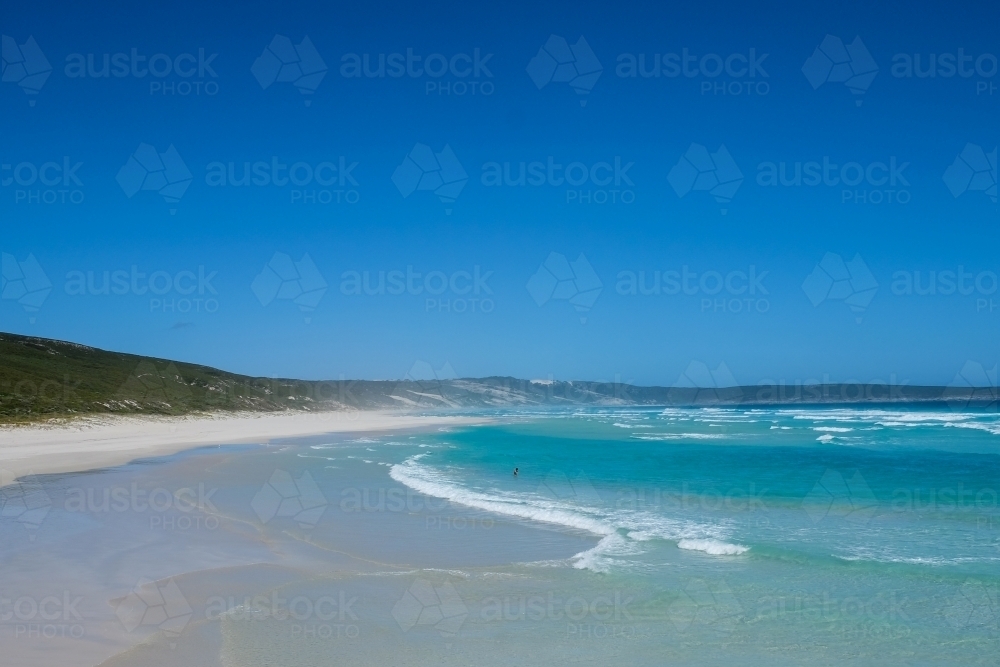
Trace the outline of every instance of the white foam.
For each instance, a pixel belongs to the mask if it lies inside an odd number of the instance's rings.
[[[640,553],[644,550],[640,543],[654,539],[677,540],[692,545],[708,545],[704,547],[690,546],[681,548],[694,548],[718,555],[744,553],[749,548],[724,542],[725,534],[721,527],[676,519],[638,510],[617,510],[562,501],[535,494],[514,494],[495,489],[485,492],[469,489],[448,479],[443,473],[418,462],[425,454],[419,454],[390,467],[390,476],[395,480],[421,493],[485,511],[582,530],[601,537],[597,545],[574,556],[569,560],[574,567],[606,573],[613,566],[631,564],[623,557]]]
[[[843,427],[831,427],[815,426],[811,427],[813,431],[826,432],[850,432],[854,430],[853,428]]]
[[[460,570],[447,569],[435,568],[425,568],[425,571],[440,572],[453,576],[467,579],[471,577],[467,572]]]
[[[393,479],[422,493],[478,509],[516,517],[561,525],[586,531],[601,536],[609,535],[615,532],[614,528],[601,520],[583,514],[578,511],[567,510],[559,503],[541,500],[527,501],[521,498],[487,494],[466,489],[452,483],[434,470],[417,464],[415,456],[390,468],[390,475]]]
[[[834,436],[830,434],[825,434],[816,438],[817,441],[824,442],[829,442],[833,440],[835,436]]]
[[[948,423],[944,425],[947,427],[958,427],[985,431],[995,435],[1000,435],[1000,424],[994,424],[975,422],[968,422],[966,423]]]
[[[570,559],[574,568],[581,569],[587,569],[597,572],[608,572],[614,565],[622,563],[618,557],[639,553],[640,549],[630,540],[617,533],[613,533],[605,536],[592,548],[576,554]]]
[[[727,438],[726,434],[692,433],[643,433],[639,434],[632,434],[631,437],[637,439],[651,441],[693,440],[713,440]]]
[[[686,550],[692,550],[701,551],[711,555],[739,555],[748,551],[749,547],[736,544],[728,543],[713,539],[683,539],[678,542],[678,548]]]
[[[909,555],[901,554],[896,550],[887,547],[877,548],[860,546],[848,550],[848,554],[832,554],[842,560],[856,562],[897,563],[906,564],[940,566],[957,565],[971,563],[987,563],[1000,561],[1000,557],[992,556],[956,556],[952,557],[925,555]]]
[[[915,424],[939,425],[945,423],[966,421],[978,417],[973,413],[913,412],[882,410],[867,410],[837,408],[822,411],[786,409],[778,410],[774,414],[791,416],[794,420],[808,420],[818,422],[825,422],[830,421],[854,423],[876,423],[887,421],[899,425],[908,423]]]

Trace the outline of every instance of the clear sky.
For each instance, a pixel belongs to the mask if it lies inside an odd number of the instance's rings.
[[[727,368],[736,382],[845,380],[948,384],[968,361],[993,369],[1000,354],[1000,219],[996,199],[1000,38],[997,5],[988,3],[682,3],[403,3],[220,3],[179,1],[167,3],[15,3],[2,16],[4,72],[0,92],[0,250],[4,255],[0,329],[210,365],[248,374],[322,378],[399,378],[418,362],[462,376],[506,375],[674,384],[692,361]]]

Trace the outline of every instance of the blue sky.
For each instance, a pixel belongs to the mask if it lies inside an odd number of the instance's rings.
[[[797,3],[760,9],[736,3],[620,7],[611,3],[414,7],[408,3],[253,5],[163,3],[103,12],[42,2],[8,8],[1,22],[6,67],[0,97],[6,131],[0,134],[0,249],[6,258],[0,329],[216,366],[242,373],[317,378],[398,378],[419,361],[466,376],[503,375],[673,384],[692,361],[728,368],[737,382],[875,380],[948,384],[969,360],[992,369],[1000,355],[1000,229],[995,190],[1000,43],[995,7],[844,3],[816,8]],[[410,270],[412,286],[397,294],[351,294],[350,277]],[[366,56],[372,73],[380,58],[412,60],[403,76],[344,76]],[[804,173],[828,171],[820,185],[768,185],[770,172],[794,176],[797,162]],[[79,76],[79,62],[101,69],[105,58],[125,65],[126,76]],[[632,294],[620,282],[641,273],[649,287],[659,271],[661,294]],[[515,182],[522,165],[539,185],[494,184],[505,168]],[[160,185],[143,165],[165,160],[170,176]],[[667,294],[670,272],[688,276],[688,290]],[[129,275],[122,289],[99,292],[117,270]],[[247,162],[265,185],[239,185]],[[641,55],[646,72],[660,76],[624,76]],[[451,187],[438,191],[432,173],[440,167]],[[907,76],[907,62],[935,76]],[[138,76],[151,62],[163,76]]]

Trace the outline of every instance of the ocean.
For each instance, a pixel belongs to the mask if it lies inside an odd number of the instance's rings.
[[[301,439],[269,445],[207,448],[103,471],[41,478],[35,482],[51,503],[48,515],[29,540],[18,538],[16,522],[0,523],[6,542],[0,586],[18,595],[53,596],[61,590],[81,593],[79,641],[92,647],[140,642],[103,665],[165,664],[179,658],[192,665],[332,665],[605,664],[611,659],[638,665],[800,664],[996,665],[1000,637],[1000,415],[969,410],[886,408],[584,408],[477,411],[485,424],[415,432]],[[132,500],[117,511],[113,502],[131,493]]]

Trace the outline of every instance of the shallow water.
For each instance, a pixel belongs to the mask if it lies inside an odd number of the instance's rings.
[[[494,424],[463,429],[347,438],[316,438],[266,446],[209,448],[105,471],[39,478],[4,490],[8,500],[0,524],[0,601],[11,613],[0,629],[18,664],[154,664],[257,665],[396,664],[404,654],[408,664],[599,663],[615,657],[636,664],[774,664],[775,660],[801,664],[994,664],[1000,643],[1000,420],[995,413],[885,409],[608,409],[491,413]]]

